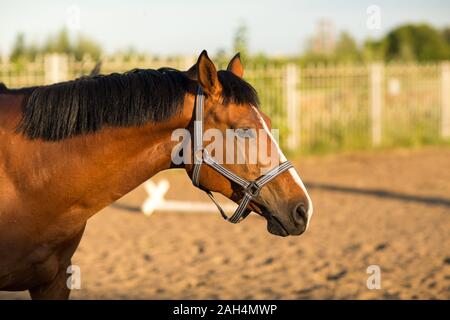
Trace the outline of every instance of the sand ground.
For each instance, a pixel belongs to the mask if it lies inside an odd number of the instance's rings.
[[[103,210],[89,221],[85,234],[72,262],[81,268],[81,289],[72,291],[71,299],[319,299],[450,299],[450,148],[428,148],[419,150],[401,150],[372,153],[307,158],[294,162],[310,192],[315,205],[315,211],[309,231],[300,237],[280,238],[267,233],[265,220],[253,215],[239,225],[228,224],[217,214],[156,213],[149,217],[123,208],[125,206],[138,207],[146,197],[142,186],[121,199],[118,203]],[[160,173],[154,180],[165,178],[172,182],[167,199],[208,201],[205,196],[193,188],[183,171]],[[381,270],[381,290],[369,290],[366,285],[367,275],[366,270],[369,265],[379,265]],[[0,298],[29,298],[26,292],[0,292]]]

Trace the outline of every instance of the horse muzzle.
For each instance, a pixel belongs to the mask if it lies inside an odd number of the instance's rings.
[[[308,225],[309,219],[309,214],[307,209],[304,204],[298,204],[290,214],[288,214],[286,218],[282,218],[280,214],[276,213],[268,213],[267,211],[263,213],[267,220],[267,230],[272,234],[284,237],[290,235],[299,235],[303,234],[306,230]]]

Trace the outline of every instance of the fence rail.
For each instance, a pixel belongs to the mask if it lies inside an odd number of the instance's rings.
[[[290,151],[308,153],[368,148],[378,146],[412,145],[432,143],[450,139],[450,61],[431,64],[387,65],[379,64],[364,66],[310,66],[301,68],[295,64],[275,65],[251,65],[246,67],[245,78],[258,90],[263,110],[271,117],[273,126],[279,129],[282,145]],[[82,61],[63,55],[51,54],[21,65],[5,61],[0,62],[0,81],[11,87],[21,87],[48,84],[72,79],[88,74],[95,67],[95,61],[87,58]],[[122,72],[135,68],[157,68],[166,66],[187,70],[194,62],[195,58],[186,58],[167,60],[110,57],[102,61],[102,73]]]

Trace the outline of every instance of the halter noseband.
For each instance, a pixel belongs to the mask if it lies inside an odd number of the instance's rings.
[[[226,220],[232,223],[237,223],[243,220],[251,211],[247,207],[251,200],[258,195],[261,189],[269,182],[285,171],[293,167],[288,160],[275,167],[263,175],[252,181],[249,181],[235,174],[215,161],[203,147],[203,112],[204,96],[203,91],[199,86],[195,104],[194,139],[194,164],[192,176],[192,181],[195,186],[203,189],[216,205],[222,216]],[[244,195],[236,210],[232,216],[228,217],[222,208],[211,192],[202,188],[199,183],[200,175],[200,170],[203,162],[225,177],[239,185],[243,188]]]

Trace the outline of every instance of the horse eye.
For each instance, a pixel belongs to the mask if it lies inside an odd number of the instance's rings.
[[[253,130],[250,128],[239,128],[241,129],[236,129],[236,134],[241,138],[253,138],[254,136],[254,130]]]

